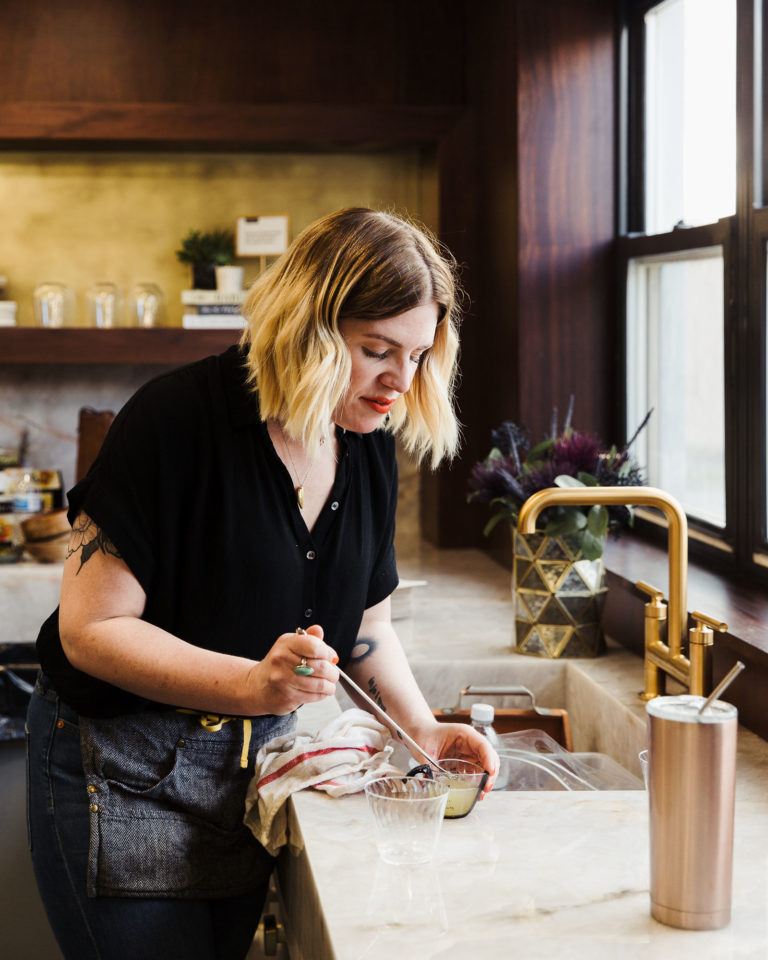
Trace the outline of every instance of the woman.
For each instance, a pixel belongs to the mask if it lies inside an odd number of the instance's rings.
[[[435,464],[454,452],[458,434],[450,398],[457,350],[455,289],[451,266],[423,232],[391,215],[353,207],[326,217],[303,231],[282,259],[255,284],[246,303],[247,327],[240,347],[161,376],[139,390],[119,414],[89,475],[68,494],[73,533],[64,571],[60,607],[44,624],[37,642],[42,671],[29,711],[30,837],[36,876],[55,933],[67,958],[242,958],[249,949],[273,862],[242,824],[245,795],[259,746],[293,727],[298,706],[334,695],[340,663],[425,749],[438,756],[467,756],[495,774],[499,760],[482,737],[465,725],[437,724],[418,690],[390,621],[390,596],[397,583],[393,539],[397,488],[393,433],[398,430],[407,449]]]

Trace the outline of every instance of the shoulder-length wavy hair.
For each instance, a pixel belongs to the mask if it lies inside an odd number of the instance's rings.
[[[347,208],[323,217],[302,231],[285,254],[255,282],[243,307],[247,323],[241,342],[247,353],[251,385],[258,390],[261,418],[279,418],[291,436],[304,442],[313,456],[330,428],[333,413],[343,399],[351,378],[351,354],[339,328],[343,319],[376,320],[396,316],[415,307],[434,302],[439,310],[434,344],[421,361],[409,390],[391,408],[388,430],[399,433],[407,451],[419,460],[430,454],[433,469],[446,457],[454,456],[459,442],[459,429],[452,404],[457,368],[459,310],[455,260],[423,229],[391,214],[364,208]]]

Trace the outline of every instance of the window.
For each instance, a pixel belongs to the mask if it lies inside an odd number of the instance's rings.
[[[697,225],[709,223],[735,213],[736,187],[736,0],[668,0],[649,9],[644,18],[645,45],[644,110],[645,232],[655,234],[671,230],[676,224]]]
[[[723,371],[723,255],[720,246],[676,254],[633,258],[629,263],[627,301],[627,353],[634,361],[627,365],[627,394],[628,424],[639,424],[651,406],[655,410],[646,430],[638,438],[635,454],[646,465],[649,482],[671,493],[681,502],[686,512],[720,528],[725,528],[725,445]]]
[[[692,537],[691,553],[727,565],[734,574],[768,577],[768,435],[766,271],[768,267],[768,213],[762,188],[766,169],[764,94],[763,51],[768,49],[763,29],[767,0],[627,0],[620,53],[624,81],[619,129],[626,131],[620,154],[619,267],[625,307],[626,430],[629,437],[650,407],[655,411],[635,451],[647,470],[649,483],[664,488],[679,499],[688,514]]]

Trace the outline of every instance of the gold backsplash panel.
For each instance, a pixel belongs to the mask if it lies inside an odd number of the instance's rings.
[[[434,155],[417,149],[346,154],[278,153],[255,154],[185,153],[8,152],[0,155],[0,209],[3,213],[3,228],[0,232],[0,273],[8,277],[7,299],[17,300],[19,325],[33,324],[32,292],[40,282],[55,281],[70,285],[76,296],[78,322],[85,322],[85,292],[94,282],[108,280],[118,284],[125,298],[135,282],[156,282],[166,294],[169,323],[181,323],[180,291],[191,285],[190,268],[178,262],[174,253],[188,229],[234,228],[238,216],[277,213],[289,214],[292,236],[318,217],[347,205],[364,205],[406,214],[437,230],[437,185]],[[139,384],[157,372],[151,368],[78,366],[41,372],[34,367],[6,371],[3,378],[4,404],[0,441],[12,445],[24,427],[30,431],[30,455],[35,464],[61,468],[68,488],[74,480],[75,439],[78,411],[83,404],[116,411]],[[398,511],[398,549],[406,552],[419,541],[418,470],[400,451],[400,493]],[[246,286],[257,276],[259,261],[242,258]]]
[[[19,302],[18,324],[33,324],[32,292],[40,282],[53,281],[68,284],[76,295],[78,323],[85,320],[85,291],[96,281],[116,282],[125,297],[136,282],[150,281],[159,285],[167,297],[169,323],[181,324],[180,290],[192,286],[189,267],[178,262],[174,253],[188,229],[234,228],[238,216],[288,213],[293,236],[315,219],[338,208],[359,204],[406,214],[436,229],[436,187],[434,158],[416,148],[404,151],[346,154],[4,153],[0,158],[0,208],[3,212],[3,228],[0,232],[0,274],[8,276],[7,298]],[[259,260],[242,258],[247,285],[258,274]]]

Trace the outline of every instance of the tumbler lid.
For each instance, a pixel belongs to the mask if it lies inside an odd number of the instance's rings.
[[[648,714],[663,720],[693,723],[722,723],[737,717],[738,713],[736,706],[720,700],[713,701],[704,713],[700,714],[699,710],[706,698],[702,696],[688,695],[656,697],[648,702],[646,708]]]

